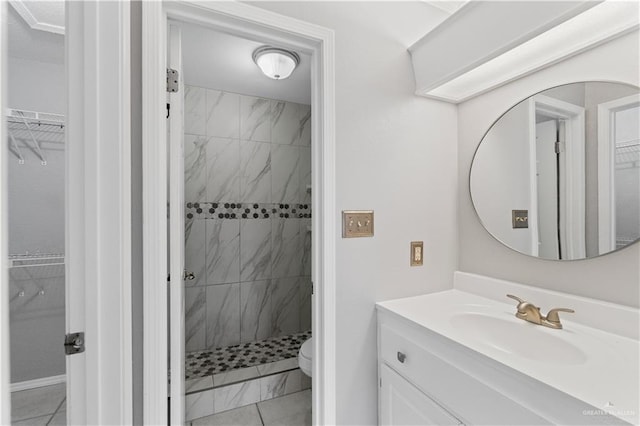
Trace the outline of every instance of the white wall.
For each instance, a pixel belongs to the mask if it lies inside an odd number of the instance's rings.
[[[15,155],[9,155],[9,213],[10,253],[39,252],[64,252],[64,177],[65,173],[64,144],[56,143],[63,141],[63,135],[46,136],[42,133],[36,133],[55,143],[42,143],[42,149],[49,164],[41,165],[38,157],[27,149],[21,148],[26,164],[18,165]],[[64,65],[26,60],[10,57],[8,62],[9,74],[9,108],[60,114],[65,114],[65,80]],[[26,136],[27,132],[21,132],[21,136]]]
[[[560,262],[536,259],[514,252],[493,239],[481,225],[473,209],[469,193],[468,178],[473,154],[483,135],[497,117],[517,102],[548,87],[571,82],[595,80],[619,81],[638,85],[639,41],[637,31],[567,60],[458,105],[459,171],[458,181],[459,201],[459,268],[463,271],[487,275],[537,286],[633,306],[640,306],[640,245],[636,244],[618,252],[588,260]]]
[[[375,302],[448,289],[452,284],[452,274],[456,267],[456,203],[457,183],[456,106],[415,96],[411,62],[407,48],[443,17],[444,13],[419,2],[267,2],[257,2],[253,5],[336,30],[336,122],[337,220],[342,209],[374,209],[376,236],[372,238],[344,239],[337,237],[337,420],[339,424],[377,424],[377,406],[376,327]],[[414,240],[424,240],[425,266],[409,267],[410,242]]]
[[[485,221],[484,225],[491,230],[496,238],[522,252],[531,252],[532,227],[513,229],[512,224],[512,210],[531,210],[531,197],[529,141],[529,102],[523,102],[514,107],[494,125],[484,137],[483,142],[475,155],[474,166],[470,183],[473,190],[475,207],[480,217]],[[504,175],[510,175],[512,179],[504,179]],[[496,164],[500,165],[500,169],[496,171]]]
[[[8,104],[10,108],[22,109],[60,114],[64,114],[66,110],[65,93],[65,70],[63,64],[48,63],[10,57],[8,63],[10,83],[8,85],[9,100]]]

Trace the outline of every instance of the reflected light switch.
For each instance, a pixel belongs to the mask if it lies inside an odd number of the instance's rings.
[[[512,210],[512,228],[515,229],[524,228],[528,228],[528,210]]]

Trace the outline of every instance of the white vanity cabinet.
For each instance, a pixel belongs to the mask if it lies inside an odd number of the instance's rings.
[[[378,305],[379,424],[384,425],[515,425],[539,425],[570,424],[581,425],[628,424],[613,416],[584,416],[593,407],[445,337],[402,316]]]
[[[461,422],[430,398],[385,364],[380,364],[380,418],[379,423],[383,425],[440,425],[445,426],[462,424]]]

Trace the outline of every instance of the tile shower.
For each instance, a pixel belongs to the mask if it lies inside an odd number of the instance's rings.
[[[310,386],[310,381],[298,370],[295,361],[297,349],[311,328],[311,271],[310,258],[311,236],[311,159],[310,106],[192,86],[185,86],[185,266],[196,278],[187,282],[185,291],[187,371],[187,415],[190,419],[289,393]],[[280,366],[274,370],[266,365]]]

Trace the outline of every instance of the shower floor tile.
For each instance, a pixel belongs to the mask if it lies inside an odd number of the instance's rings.
[[[253,342],[210,350],[187,353],[185,371],[187,380],[219,374],[232,371],[271,363],[296,357],[300,347],[311,335],[310,331]]]

